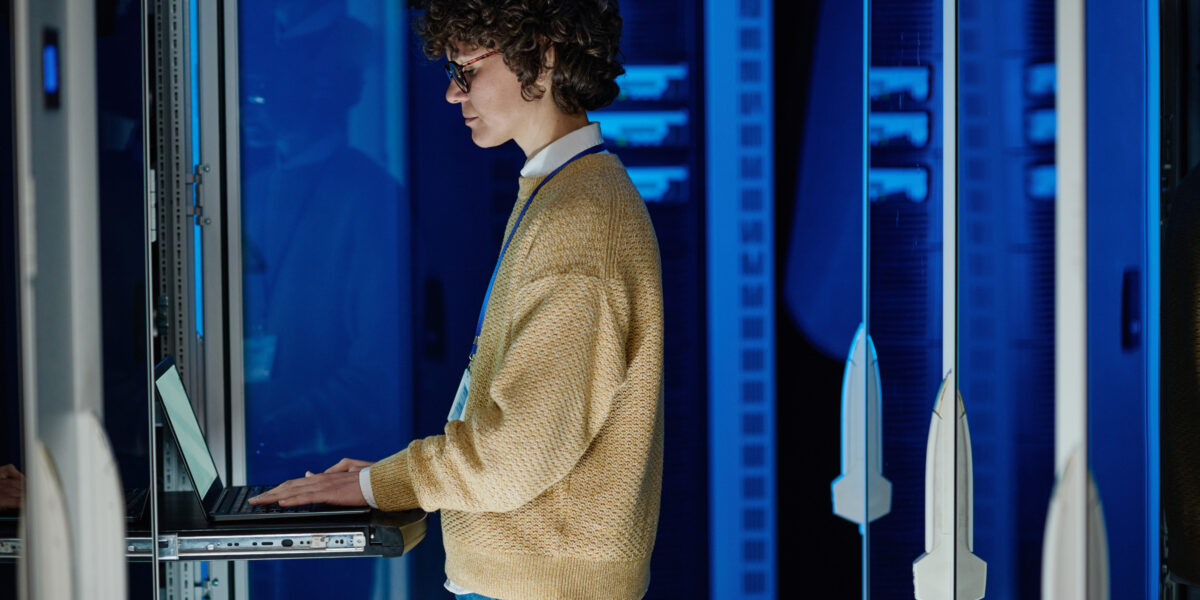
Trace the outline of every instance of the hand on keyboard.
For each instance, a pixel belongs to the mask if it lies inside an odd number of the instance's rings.
[[[250,504],[259,507],[276,503],[283,509],[317,503],[324,503],[341,506],[367,506],[359,485],[359,476],[357,472],[344,471],[339,472],[314,474],[303,478],[290,480],[268,491],[256,495],[249,499]]]

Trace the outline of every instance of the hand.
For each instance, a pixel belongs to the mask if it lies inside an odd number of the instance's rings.
[[[324,503],[343,506],[363,506],[367,505],[360,488],[358,472],[345,472],[309,474],[302,478],[287,481],[269,491],[249,499],[251,505],[263,505],[277,502],[283,507],[316,503]]]
[[[356,473],[374,464],[374,461],[366,461],[347,458],[343,458],[337,463],[324,471],[325,473],[346,472]]]
[[[21,507],[22,498],[24,491],[24,478],[22,473],[11,464],[0,466],[0,510],[17,509]]]

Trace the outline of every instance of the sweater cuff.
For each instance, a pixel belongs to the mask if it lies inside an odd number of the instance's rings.
[[[372,465],[369,470],[370,485],[379,509],[385,511],[398,511],[418,508],[419,504],[413,483],[408,458],[408,449],[399,452]]]

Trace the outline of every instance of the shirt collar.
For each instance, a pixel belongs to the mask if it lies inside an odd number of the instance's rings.
[[[584,126],[563,136],[548,145],[527,160],[520,173],[521,177],[539,177],[547,175],[565,163],[577,154],[603,142],[599,123],[591,122]]]

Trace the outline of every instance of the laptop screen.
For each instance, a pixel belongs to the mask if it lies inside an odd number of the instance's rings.
[[[175,365],[171,364],[156,380],[156,385],[188,469],[191,475],[198,494],[203,497],[217,478],[217,470],[183,386],[182,382]]]

